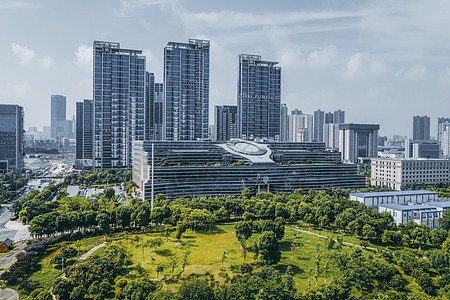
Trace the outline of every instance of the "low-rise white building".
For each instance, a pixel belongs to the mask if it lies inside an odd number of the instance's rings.
[[[366,205],[374,208],[378,210],[379,206],[383,204],[397,204],[402,205],[415,204],[419,204],[431,202],[435,202],[439,201],[439,197],[438,192],[435,192],[423,190],[409,190],[405,191],[392,191],[378,192],[356,193],[350,193],[350,200],[358,201]]]
[[[379,211],[380,213],[385,211],[390,213],[393,217],[397,225],[400,224],[405,224],[410,221],[412,221],[420,225],[425,224],[430,227],[431,230],[440,228],[439,224],[439,220],[444,212],[444,210],[439,210],[434,206],[430,204],[414,205],[404,205],[396,204],[390,203],[392,204],[381,204],[379,207]]]
[[[371,185],[376,186],[381,186],[390,187],[397,190],[400,190],[402,185],[415,184],[429,184],[450,183],[449,177],[450,173],[450,160],[444,159],[400,159],[378,158],[373,158],[371,161]]]

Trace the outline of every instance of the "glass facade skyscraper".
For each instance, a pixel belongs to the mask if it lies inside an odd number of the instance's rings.
[[[94,88],[94,141],[93,156],[95,169],[124,168],[131,166],[132,144],[133,140],[145,140],[145,65],[146,61],[140,50],[121,49],[119,43],[99,41],[94,41],[93,48],[93,60],[94,68],[93,72]]]
[[[24,119],[23,107],[18,105],[6,104],[0,104],[0,171],[5,172],[12,170],[20,171],[23,167],[24,145],[23,135],[24,131],[23,127]]]
[[[76,158],[82,168],[88,168],[92,167],[93,149],[93,100],[89,100],[85,99],[84,101],[76,103]]]
[[[187,140],[208,139],[209,113],[209,72],[210,50],[210,42],[206,40],[189,39],[189,43],[169,42],[165,48],[164,53],[164,92],[163,139],[168,140]]]
[[[229,140],[237,137],[237,106],[227,105],[221,106],[215,106],[215,139],[218,141],[229,141]]]
[[[70,131],[68,127],[70,126],[66,120],[66,97],[62,95],[51,95],[51,138],[55,138],[63,136],[66,137],[72,137],[69,131]]]
[[[262,61],[260,55],[240,54],[239,59],[238,89],[237,102],[238,124],[237,128],[238,132],[238,137],[245,139],[257,139],[273,141],[280,141],[280,129],[281,89],[281,68],[276,66],[279,62]]]

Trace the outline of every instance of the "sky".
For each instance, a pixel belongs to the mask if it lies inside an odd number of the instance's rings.
[[[75,102],[92,98],[92,44],[94,40],[119,42],[123,48],[142,50],[147,59],[147,70],[154,73],[157,81],[162,82],[163,60],[163,49],[169,41],[187,42],[189,38],[207,39],[211,41],[210,58],[210,124],[214,122],[213,105],[235,105],[237,96],[238,55],[242,53],[262,55],[263,60],[277,61],[282,69],[282,102],[287,104],[289,110],[298,109],[310,114],[319,109],[326,111],[346,110],[346,122],[380,124],[380,134],[390,136],[395,134],[411,136],[413,115],[427,115],[431,117],[431,135],[435,137],[437,117],[450,117],[450,0],[381,0],[377,1],[355,0],[314,0],[267,1],[233,0],[222,1],[206,0],[22,0],[14,1],[0,0],[0,102],[23,105],[25,113],[25,127],[34,126],[41,128],[50,124],[50,95],[59,94],[67,96],[67,115],[70,119],[75,113]]]

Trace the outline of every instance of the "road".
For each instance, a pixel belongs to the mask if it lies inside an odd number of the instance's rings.
[[[27,228],[29,226],[23,224],[17,220],[13,221],[9,221],[13,214],[12,212],[3,210],[0,217],[0,242],[8,238],[16,242],[24,240],[31,238]],[[1,206],[5,207],[6,205]]]

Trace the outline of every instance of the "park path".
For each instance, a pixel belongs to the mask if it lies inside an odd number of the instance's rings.
[[[83,262],[94,252],[100,248],[105,246],[106,245],[105,241],[104,243],[98,245],[94,247],[87,252],[76,261],[73,265],[74,266]]]
[[[19,300],[19,296],[17,291],[14,290],[9,288],[4,288],[6,289],[0,289],[0,299],[3,300]]]
[[[294,228],[290,227],[293,229],[297,231],[312,235],[322,238],[328,239],[329,237],[322,235],[309,231],[301,229],[297,227]],[[377,249],[372,247],[364,247],[360,245],[353,244],[348,242],[344,242],[343,240],[343,244],[351,246],[356,247],[363,249],[368,249],[372,250],[377,251]],[[335,240],[336,242],[338,241],[336,240]]]
[[[75,266],[83,262],[94,252],[100,248],[105,246],[106,244],[105,242],[100,244],[92,248],[78,259],[72,266]],[[52,293],[52,298],[53,300],[57,300],[57,296]],[[62,276],[65,278],[65,275]],[[1,297],[0,299],[1,300]]]

